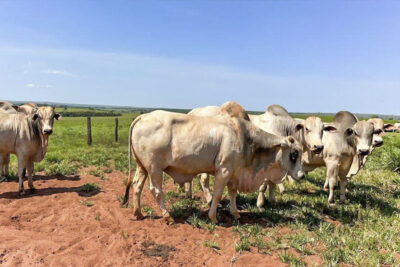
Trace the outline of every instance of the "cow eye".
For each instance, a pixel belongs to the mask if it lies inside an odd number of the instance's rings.
[[[360,135],[356,132],[354,132],[355,136],[359,136]]]
[[[291,153],[290,154],[290,159],[294,164],[297,160],[298,156],[298,151],[297,150]]]
[[[382,133],[383,132],[382,129],[378,129],[374,131],[374,134],[378,134],[378,135]]]
[[[310,132],[309,128],[306,128],[306,132]]]

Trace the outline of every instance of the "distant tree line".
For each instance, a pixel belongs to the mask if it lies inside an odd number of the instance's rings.
[[[121,116],[122,114],[117,112],[111,111],[78,111],[74,112],[66,111],[61,111],[60,114],[64,117],[112,117]]]

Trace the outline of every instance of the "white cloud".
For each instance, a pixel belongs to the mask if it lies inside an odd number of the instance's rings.
[[[48,69],[47,70],[43,70],[42,73],[58,75],[71,77],[75,77],[76,75],[70,72],[64,70]]]
[[[26,87],[37,88],[52,88],[53,86],[49,84],[41,85],[36,84],[32,83],[28,83],[30,84],[26,84]]]

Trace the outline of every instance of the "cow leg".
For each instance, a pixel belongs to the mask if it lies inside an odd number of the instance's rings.
[[[134,195],[133,203],[134,209],[133,207],[134,213],[134,219],[138,220],[143,218],[141,211],[140,199],[142,190],[143,190],[144,184],[147,178],[147,173],[145,169],[138,164],[137,165],[134,180],[133,179]]]
[[[329,189],[329,179],[327,175],[326,178],[326,179],[323,187],[324,191],[328,191]]]
[[[18,157],[18,170],[19,186],[18,191],[19,195],[24,195],[23,175],[23,173],[25,165],[25,161],[21,160],[22,157]]]
[[[151,172],[150,174],[149,172],[150,180],[150,190],[152,193],[162,212],[162,214],[164,218],[167,222],[173,222],[173,220],[165,207],[163,197],[162,186],[163,178],[162,171],[158,170]]]
[[[347,183],[348,181],[346,175],[343,176],[345,177],[339,177],[341,178],[340,181],[340,201],[341,203],[345,203],[346,201],[346,194],[345,196]]]
[[[295,182],[295,181],[291,176],[287,174],[285,178],[287,177],[290,184],[294,184]]]
[[[190,182],[185,183],[185,196],[186,198],[190,198],[191,200],[192,196],[192,181]]]
[[[276,185],[273,182],[269,181],[268,180],[269,194],[269,201],[270,203],[274,203],[275,201],[275,189]]]
[[[228,191],[230,199],[230,212],[234,219],[239,219],[240,217],[239,213],[237,209],[236,201],[237,191],[237,185],[234,185],[228,184]]]
[[[0,177],[5,176],[5,166],[3,160],[3,155],[0,155]]]
[[[207,203],[210,207],[212,199],[212,195],[210,191],[209,180],[209,174],[205,173],[201,173],[203,174],[200,174],[200,183],[203,191],[206,198]]]
[[[210,219],[213,223],[217,223],[216,213],[217,211],[217,207],[222,197],[222,195],[223,191],[229,180],[231,176],[230,171],[226,168],[222,168],[215,176],[214,184],[213,193],[212,203],[208,214]]]
[[[264,209],[263,207],[265,203],[265,199],[264,194],[266,190],[267,186],[267,181],[266,181],[260,186],[257,201],[257,206],[260,212],[264,211]]]
[[[332,205],[334,204],[334,187],[336,186],[338,174],[338,161],[334,160],[328,160],[326,161],[327,173],[327,178],[329,181],[329,194],[328,203]]]
[[[10,154],[5,154],[1,155],[1,161],[0,172],[1,172],[0,176],[8,177],[11,174],[8,171],[8,167],[10,163]]]
[[[28,180],[28,185],[30,189],[30,191],[32,194],[35,190],[33,182],[33,174],[34,164],[33,162],[29,162],[27,165],[26,172],[27,170]]]
[[[5,177],[7,176],[6,171],[6,166],[8,166],[7,159],[7,154],[0,154],[0,176],[5,176]],[[8,156],[9,158],[9,155]]]
[[[283,183],[279,183],[281,184],[278,184],[278,186],[280,193],[283,193],[285,191],[285,187],[284,187]]]
[[[10,154],[8,154],[5,156],[5,160],[3,164],[4,164],[4,176],[7,177],[9,176],[9,168],[10,158]]]

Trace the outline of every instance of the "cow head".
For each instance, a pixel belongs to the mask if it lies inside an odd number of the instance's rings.
[[[41,141],[42,153],[42,157],[46,154],[49,136],[51,135],[53,131],[53,127],[54,119],[58,120],[62,117],[61,116],[60,114],[54,112],[54,108],[49,106],[44,106],[46,107],[39,107],[36,111],[32,116],[33,121],[37,124],[37,129],[39,133]]]
[[[304,174],[302,171],[302,156],[303,150],[301,145],[296,139],[291,136],[287,137],[286,136],[284,143],[281,144],[282,152],[281,166],[286,169],[287,173],[289,173],[293,178],[297,180],[302,179],[304,178]]]
[[[373,139],[372,144],[373,147],[378,147],[383,145],[383,137],[385,133],[385,125],[383,120],[379,118],[372,118],[374,119],[370,119],[366,122],[370,122],[373,125],[374,129]]]
[[[54,108],[49,106],[44,106],[46,107],[39,107],[36,111],[32,116],[33,120],[37,122],[38,126],[38,131],[39,129],[41,135],[47,136],[51,135],[53,131],[53,127],[54,119],[58,120],[62,117],[61,116],[60,114],[54,112]]]
[[[373,124],[366,121],[359,121],[351,128],[347,128],[344,133],[346,137],[353,137],[355,142],[354,142],[356,146],[356,153],[359,155],[364,156],[369,154],[373,139],[374,133],[374,128]]]
[[[331,132],[336,131],[335,127],[331,125],[325,125],[323,124],[321,118],[312,116],[305,119],[303,125],[303,139],[308,150],[316,154],[320,154],[323,150],[324,146],[323,147],[322,140],[323,132],[325,131],[329,131]]]

